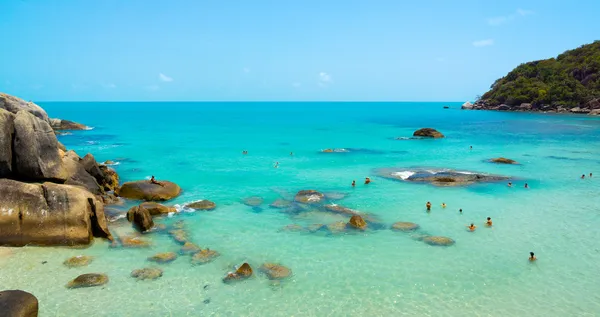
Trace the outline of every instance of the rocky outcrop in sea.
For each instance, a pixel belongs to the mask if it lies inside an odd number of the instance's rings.
[[[600,98],[595,98],[580,106],[572,107],[556,104],[552,105],[525,103],[512,105],[504,104],[493,104],[486,100],[479,100],[472,104],[469,101],[462,105],[461,109],[466,110],[486,110],[505,111],[528,112],[560,113],[586,114],[591,115],[600,115]]]

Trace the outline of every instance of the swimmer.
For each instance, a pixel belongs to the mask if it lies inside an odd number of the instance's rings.
[[[356,184],[355,180],[353,180],[351,186],[354,187],[356,186]]]
[[[459,211],[462,215],[463,210],[461,209],[459,209]]]
[[[492,221],[490,217],[487,217],[486,226],[491,227],[492,225]]]
[[[585,179],[585,174],[582,174],[581,179]]]
[[[472,148],[474,147],[470,146],[470,150],[474,149]]]
[[[446,208],[446,204],[444,203],[442,203],[441,206],[442,208]]]
[[[476,228],[476,227],[472,222],[469,227],[468,225],[467,228],[470,230],[468,231],[474,232]]]
[[[510,181],[507,186],[510,187],[512,187],[512,183]]]
[[[429,201],[426,203],[426,207],[427,211],[430,211],[431,209],[431,204]]]
[[[276,162],[274,166],[274,168],[278,168],[279,164],[279,162]]]
[[[537,258],[535,256],[534,252],[530,252],[530,254],[529,261],[532,262],[537,260]]]
[[[290,152],[290,156],[293,156],[293,152]]]
[[[525,183],[524,188],[528,189],[529,188],[528,183]]]
[[[369,177],[366,177],[365,182],[365,184],[369,184],[371,181]]]
[[[589,173],[589,177],[592,178],[592,173]]]

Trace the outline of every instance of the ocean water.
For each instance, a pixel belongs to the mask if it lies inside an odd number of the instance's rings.
[[[525,316],[600,316],[600,120],[592,117],[517,113],[461,111],[459,103],[40,103],[51,116],[74,120],[94,127],[89,131],[77,131],[58,139],[82,156],[91,151],[99,162],[112,159],[123,181],[144,179],[153,176],[178,183],[184,189],[181,196],[164,204],[179,205],[206,198],[218,203],[214,211],[184,212],[154,221],[168,225],[183,220],[193,242],[222,253],[213,263],[192,266],[189,256],[181,256],[170,264],[150,264],[145,258],[159,252],[178,251],[180,246],[162,232],[143,235],[154,243],[150,249],[109,248],[109,243],[98,239],[90,248],[0,248],[0,289],[24,289],[40,299],[40,316]],[[348,218],[311,209],[291,214],[267,207],[274,199],[291,197],[302,188],[346,195],[334,203],[375,215],[387,228],[340,235],[280,231],[286,225],[326,224]],[[504,181],[459,188],[445,188],[389,180],[375,176],[374,169],[389,168],[446,168],[514,176],[512,189]],[[290,278],[277,284],[258,274],[246,281],[225,285],[221,280],[226,273],[246,260],[256,271],[263,262],[282,263],[294,272]],[[418,222],[420,232],[450,237],[457,242],[450,247],[430,246],[406,233],[387,229],[394,221]],[[68,290],[64,284],[82,273],[106,273],[111,281],[102,287]],[[435,127],[447,136],[443,140],[395,140],[423,127]],[[160,266],[165,274],[156,281],[137,281],[128,275],[136,268]],[[88,267],[68,269],[61,263],[76,254],[96,257]],[[135,232],[125,220],[111,223],[113,235],[126,235]],[[240,201],[249,196],[261,196],[266,202],[261,208],[250,208]],[[485,161],[499,155],[517,160],[521,165],[495,165]],[[112,214],[125,212],[134,202],[109,208]],[[319,153],[326,148],[349,148],[349,153]],[[534,264],[527,261],[530,250],[539,258]],[[491,229],[483,225],[488,215],[495,223]],[[479,228],[469,233],[465,227],[474,222]],[[427,200],[434,204],[431,213],[424,211]],[[373,183],[363,186],[364,177],[372,177]],[[599,178],[579,177],[592,171]]]

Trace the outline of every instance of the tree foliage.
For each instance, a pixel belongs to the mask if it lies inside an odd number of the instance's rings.
[[[592,99],[600,97],[600,41],[596,41],[590,44],[584,45],[576,49],[567,51],[555,58],[525,63],[520,65],[505,76],[495,81],[490,88],[480,99],[491,105],[507,104],[512,106],[530,102],[534,105],[573,106],[583,105]]]

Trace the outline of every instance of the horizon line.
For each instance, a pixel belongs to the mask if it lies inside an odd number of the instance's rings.
[[[259,101],[223,100],[188,100],[184,101],[170,100],[152,100],[148,101],[140,100],[120,100],[114,101],[108,100],[102,101],[94,100],[96,101],[86,100],[42,100],[40,101],[32,101],[35,103],[43,102],[47,103],[50,102],[77,103],[81,102],[90,103],[121,103],[125,102],[132,103],[160,103],[164,102],[187,103],[363,103],[367,102],[372,103],[406,103],[410,102],[429,103],[464,103],[464,101],[433,101],[411,100],[384,101],[370,100],[328,100],[293,101],[287,100],[274,101],[272,100]]]

